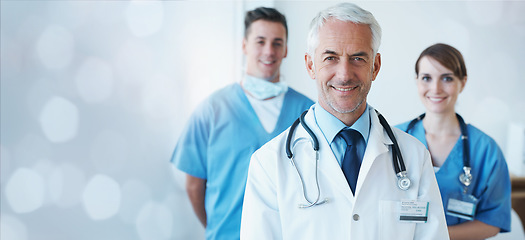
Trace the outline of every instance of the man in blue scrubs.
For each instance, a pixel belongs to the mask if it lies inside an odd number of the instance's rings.
[[[243,52],[246,57],[246,71],[242,80],[217,91],[199,105],[182,134],[175,148],[171,161],[179,169],[187,173],[186,189],[196,215],[206,228],[206,239],[239,239],[242,204],[250,158],[253,152],[290,126],[299,115],[313,104],[310,99],[290,88],[281,80],[279,71],[282,59],[287,56],[287,39],[288,31],[285,17],[275,9],[262,7],[247,12],[245,18],[245,35],[243,41]]]

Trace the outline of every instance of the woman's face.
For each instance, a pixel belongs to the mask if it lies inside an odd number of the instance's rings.
[[[445,67],[431,57],[427,56],[421,58],[419,64],[419,73],[416,80],[418,89],[419,96],[427,111],[427,112],[438,113],[455,113],[455,104],[459,95],[465,86],[466,78],[461,79],[454,75],[453,71]]]

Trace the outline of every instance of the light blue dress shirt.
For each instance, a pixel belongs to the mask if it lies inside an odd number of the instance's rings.
[[[325,139],[329,144],[340,166],[342,161],[347,145],[344,139],[336,135],[343,129],[351,128],[358,131],[363,136],[364,142],[362,142],[357,146],[358,150],[358,154],[362,160],[368,141],[370,129],[370,106],[367,104],[365,111],[352,126],[347,126],[342,122],[330,113],[320,106],[318,102],[314,105],[314,114],[316,122],[322,132]]]

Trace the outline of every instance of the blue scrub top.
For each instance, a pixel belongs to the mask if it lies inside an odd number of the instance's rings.
[[[285,93],[283,105],[274,131],[270,133],[266,132],[240,85],[235,83],[217,91],[202,103],[198,107],[191,117],[176,146],[171,160],[178,169],[193,176],[207,180],[206,186],[205,205],[207,217],[206,239],[240,239],[240,232],[241,212],[249,164],[252,154],[264,144],[285,130],[306,110],[313,104],[311,100],[291,88]]]
[[[468,190],[468,194],[471,194],[479,200],[474,218],[480,221],[493,226],[499,227],[501,232],[506,232],[510,231],[511,210],[511,186],[508,168],[505,159],[501,150],[495,141],[489,136],[470,124],[467,124],[468,137],[468,141],[470,149],[470,162],[473,181]],[[464,186],[459,180],[459,176],[463,171],[463,142],[460,136],[446,160],[436,173],[436,177],[442,197],[443,205],[446,210],[450,194],[457,194],[463,192]],[[419,140],[428,148],[425,136],[425,132],[422,121],[418,121],[408,132]],[[468,221],[457,217],[446,215],[446,220],[448,226],[459,224]],[[396,126],[401,130],[406,131],[409,121]]]

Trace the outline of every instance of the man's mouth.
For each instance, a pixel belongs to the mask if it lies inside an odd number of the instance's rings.
[[[337,87],[333,86],[333,88],[339,91],[346,92],[350,91],[356,88],[357,88],[357,86],[355,87],[343,87],[345,88]]]
[[[262,63],[268,65],[275,63],[275,61],[267,60],[269,61],[261,60]]]

